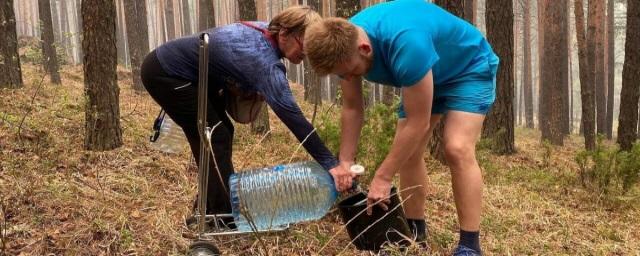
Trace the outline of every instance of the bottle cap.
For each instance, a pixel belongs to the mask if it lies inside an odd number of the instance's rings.
[[[355,174],[357,175],[363,175],[365,170],[363,166],[358,164],[355,164],[350,167],[350,172]]]

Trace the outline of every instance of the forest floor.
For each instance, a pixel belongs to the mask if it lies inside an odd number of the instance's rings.
[[[50,85],[41,68],[26,64],[23,68],[25,87],[17,90],[0,90],[0,255],[181,255],[186,252],[193,234],[183,225],[196,191],[196,169],[187,150],[180,154],[165,154],[152,149],[148,141],[153,121],[159,109],[147,94],[137,94],[131,90],[130,73],[119,69],[120,107],[124,145],[112,151],[92,152],[83,150],[84,130],[84,104],[82,67],[63,66],[62,85]],[[584,190],[580,185],[575,157],[582,144],[579,135],[570,136],[563,147],[547,148],[541,145],[539,133],[534,130],[518,128],[515,133],[518,153],[508,156],[497,156],[479,146],[478,157],[483,169],[485,183],[481,241],[486,255],[640,255],[640,190],[636,187],[626,197],[604,198]],[[292,226],[288,232],[262,237],[263,245],[252,235],[219,238],[215,241],[225,255],[366,255],[351,245],[338,214],[334,210],[321,220]],[[390,250],[392,255],[448,255],[457,243],[457,223],[448,169],[427,158],[430,182],[427,209],[430,252],[420,252],[416,246],[404,252]],[[297,140],[271,112],[271,136],[260,143],[261,136],[251,134],[248,126],[236,125],[234,164],[237,170],[308,159],[308,155],[297,147]],[[309,119],[314,107],[302,102],[302,107]],[[298,85],[292,85],[297,98],[302,98],[302,88]]]

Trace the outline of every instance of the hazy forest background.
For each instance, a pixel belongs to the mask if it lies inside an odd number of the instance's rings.
[[[350,17],[359,10],[382,1],[360,0],[0,0],[0,204],[0,255],[149,255],[184,254],[195,235],[183,225],[196,191],[196,168],[188,149],[178,154],[163,153],[150,148],[151,127],[159,109],[140,84],[139,65],[146,54],[166,41],[242,20],[268,20],[288,5],[309,4],[324,16]],[[640,255],[640,147],[638,143],[640,80],[640,0],[437,0],[433,1],[475,25],[486,35],[501,60],[497,86],[498,98],[487,119],[478,151],[486,185],[481,240],[486,254],[541,254]],[[358,255],[335,211],[321,220],[293,226],[288,233],[257,238],[249,235],[216,239],[216,243],[226,255]],[[262,117],[250,125],[236,125],[234,164],[237,171],[310,158],[298,148],[298,142],[272,112],[264,110]],[[340,95],[335,77],[319,77],[305,66],[286,63],[290,84],[301,107],[331,149],[338,152]],[[449,254],[457,239],[457,225],[448,170],[442,163],[438,128],[426,157],[431,185],[427,202],[430,254]],[[395,125],[399,91],[366,83],[367,115],[357,159],[372,173],[389,150]],[[416,255],[417,248],[394,254]]]

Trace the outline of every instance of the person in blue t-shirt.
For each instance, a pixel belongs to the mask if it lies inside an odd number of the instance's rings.
[[[369,188],[368,199],[369,206],[382,199],[381,207],[385,208],[393,177],[399,172],[401,188],[418,187],[402,192],[405,213],[417,241],[423,242],[426,238],[425,208],[427,177],[423,155],[433,128],[440,121],[444,122],[443,142],[446,161],[451,171],[453,191],[460,228],[460,241],[454,255],[472,255],[481,254],[479,235],[483,182],[480,168],[475,157],[475,146],[480,135],[484,119],[495,99],[495,78],[499,60],[482,34],[469,23],[424,0],[398,0],[372,6],[361,11],[348,21],[340,18],[328,18],[309,27],[305,35],[305,51],[312,67],[320,74],[334,74],[340,77],[343,96],[341,142],[339,157],[339,185],[349,184],[353,176],[347,170],[354,163],[360,131],[364,121],[362,78],[378,83],[399,88],[402,93],[395,137],[389,153],[376,171]],[[348,189],[345,185],[340,190]]]
[[[262,98],[278,117],[292,132],[308,152],[320,165],[333,174],[338,161],[323,143],[296,103],[288,83],[282,57],[297,65],[304,57],[302,41],[307,26],[322,19],[320,15],[308,6],[294,6],[286,9],[274,17],[269,23],[261,22],[241,22],[202,31],[209,34],[208,101],[207,119],[210,127],[215,125],[211,137],[214,159],[210,166],[206,212],[210,214],[231,213],[230,199],[226,188],[229,177],[234,171],[232,160],[232,150],[234,126],[227,113],[237,121],[246,122],[248,118],[235,117],[231,109],[234,101],[240,94],[244,98],[254,98],[257,105],[261,103],[258,99]],[[141,67],[141,77],[144,85],[150,95],[183,130],[190,145],[194,158],[199,161],[200,141],[197,125],[198,78],[199,72],[198,64],[199,38],[197,34],[167,42],[147,55]],[[225,219],[223,225],[233,220]],[[216,165],[221,177],[217,175]]]

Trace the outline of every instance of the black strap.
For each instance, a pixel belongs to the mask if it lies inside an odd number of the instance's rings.
[[[166,114],[166,112],[161,108],[154,122],[153,127],[153,131],[154,131],[153,135],[150,136],[150,140],[151,142],[155,142],[158,138],[160,134],[160,129]]]

